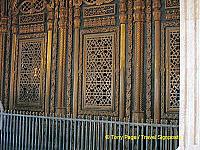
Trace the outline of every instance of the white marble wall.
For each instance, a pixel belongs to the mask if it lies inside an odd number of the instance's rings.
[[[181,83],[180,89],[181,94],[180,101],[180,136],[184,138],[180,142],[179,150],[200,150],[200,0],[180,0],[180,11],[181,18],[180,22],[181,44],[180,52],[181,66],[181,77],[180,75]]]

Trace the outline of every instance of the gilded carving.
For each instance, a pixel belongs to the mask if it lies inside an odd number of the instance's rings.
[[[175,20],[175,19],[179,20],[180,18],[180,10],[178,9],[172,9],[170,10],[166,10],[165,15],[165,19],[168,20]]]
[[[91,53],[86,52],[84,47],[80,47],[79,64],[79,83],[78,106],[79,110],[78,111],[79,114],[86,114],[84,113],[95,115],[111,115],[118,116],[118,108],[119,76],[119,60],[118,39],[118,28],[114,27],[115,28],[100,28],[88,30],[81,30],[81,38],[80,43],[87,42],[85,36],[89,38],[92,34],[96,36],[97,39],[94,39],[94,44],[96,42],[96,47],[92,45],[91,54],[92,58],[90,57],[84,58]],[[92,103],[96,109],[89,109],[84,106],[82,102],[83,98],[87,103]],[[98,48],[101,44],[100,42],[98,45],[98,39],[104,41],[105,45],[104,45],[102,50],[101,48],[93,54],[92,49]],[[95,64],[89,63],[85,60],[89,60],[93,58],[99,61],[100,63],[95,63]],[[84,90],[87,90],[88,94],[88,99],[84,99]],[[93,77],[96,83],[89,82]],[[102,95],[94,94],[95,91],[98,93],[98,89]],[[93,74],[87,77],[87,73]],[[88,80],[88,84],[88,86],[84,85],[85,82],[86,84]],[[84,76],[89,79],[85,81]],[[105,63],[105,59],[108,59],[108,62]],[[104,61],[99,60],[103,57]],[[104,96],[106,93],[107,97],[105,99]],[[108,37],[104,39],[105,34]],[[85,47],[89,50],[91,48]],[[113,87],[115,89],[112,93]],[[99,32],[101,34],[95,34]],[[88,41],[91,41],[93,37]],[[113,48],[115,44],[115,50]],[[113,49],[116,52],[112,52]],[[88,63],[87,67],[85,63]],[[94,96],[92,99],[92,93]],[[99,96],[100,99],[96,98]],[[113,62],[115,58],[115,63]],[[107,45],[105,42],[108,42]],[[81,61],[84,60],[84,63]],[[97,86],[102,85],[99,87]],[[108,90],[108,92],[105,91]],[[105,48],[105,53],[104,51]],[[105,78],[104,76],[105,73]],[[90,64],[90,68],[89,65]]]
[[[84,19],[83,24],[84,27],[88,27],[103,26],[114,26],[115,24],[115,18],[113,15],[112,17],[108,17],[94,18]]]
[[[152,83],[152,72],[151,74],[152,70],[152,45],[151,47],[152,41],[152,25],[151,21],[152,17],[151,12],[152,14],[151,5],[151,0],[147,0],[146,3],[146,25],[147,23],[146,28],[147,40],[146,44],[147,42],[146,53],[146,118],[148,119],[152,119],[151,116],[151,112],[152,112],[151,108],[152,102],[151,104],[151,99],[152,93],[151,95],[152,89],[151,85]]]
[[[58,39],[57,41],[58,33],[58,4],[55,5],[54,20],[53,36],[53,43],[52,48],[53,46],[52,55],[52,68],[51,75],[52,73],[51,86],[51,91],[50,106],[50,112],[53,113],[55,112],[55,102],[56,86],[56,63],[57,53],[57,49]]]
[[[83,18],[93,17],[102,16],[115,15],[115,4],[106,4],[108,5],[95,6],[83,7]]]
[[[90,5],[96,5],[94,4],[99,5],[109,3],[113,1],[114,0],[82,0],[85,4]]]
[[[34,24],[32,25],[24,25],[19,27],[19,33],[22,34],[27,33],[31,33],[36,32],[36,33],[40,32],[44,32],[45,29],[44,24]]]
[[[73,12],[73,6],[72,2],[74,1],[70,0],[69,1],[69,11],[68,15],[69,13],[68,21],[69,19],[68,24],[68,53],[67,57],[68,61],[67,72],[67,80],[68,78],[67,83],[67,112],[70,113],[71,107],[71,91],[72,87],[71,89],[72,81],[72,55],[73,41],[72,43],[73,36],[72,38],[73,32],[73,14],[72,16]]]
[[[41,12],[45,8],[47,3],[46,0],[30,0],[32,1],[28,0],[23,1],[19,6],[19,10],[23,13],[26,14],[30,13],[34,13]]]
[[[45,22],[44,21],[44,13],[34,13],[34,14],[20,15],[19,18],[19,23],[20,25],[25,24],[41,23]]]

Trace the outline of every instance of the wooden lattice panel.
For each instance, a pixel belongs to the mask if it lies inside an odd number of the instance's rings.
[[[168,28],[166,31],[166,66],[167,70],[166,79],[166,97],[167,107],[167,111],[178,111],[180,103],[180,33],[179,29],[175,28]]]
[[[42,76],[43,64],[42,59],[44,48],[44,39],[27,39],[25,40],[19,40],[19,52],[18,81],[17,85],[18,89],[18,94],[16,102],[16,106],[21,108],[31,110],[29,109],[39,110],[43,108],[42,103],[43,105],[41,94],[42,96],[42,80],[43,74]]]
[[[113,103],[113,86],[114,64],[114,58],[115,44],[114,33],[105,33],[103,34],[97,34],[85,35],[84,38],[84,77],[83,81],[84,97],[83,106],[84,108],[97,109],[105,110],[106,109],[112,109]]]

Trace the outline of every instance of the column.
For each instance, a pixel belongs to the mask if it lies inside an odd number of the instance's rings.
[[[46,85],[45,100],[45,112],[48,113],[49,113],[49,104],[51,92],[50,94],[51,77],[51,61],[52,45],[52,36],[53,20],[53,5],[48,5],[48,32],[48,38],[47,53],[47,62],[46,81]]]
[[[120,96],[119,113],[119,118],[122,119],[124,118],[125,108],[125,100],[124,102],[125,96],[125,81],[126,59],[126,28],[126,10],[126,5],[125,0],[120,0]]]
[[[60,4],[60,8],[59,19],[60,17],[59,24],[59,49],[58,60],[59,58],[58,67],[58,105],[57,110],[58,108],[58,114],[63,113],[64,113],[64,87],[65,77],[63,75],[64,70],[65,72],[66,50],[66,18],[66,11],[64,5],[64,1],[61,1]]]
[[[15,71],[16,67],[15,69],[16,61],[16,56],[17,40],[17,18],[16,14],[13,14],[12,31],[12,47],[11,62],[10,83],[10,94],[9,109],[12,110],[13,108],[14,100],[15,96],[14,98],[14,91],[15,79],[15,75],[16,71],[15,73],[16,69]]]
[[[78,70],[79,60],[78,61],[79,53],[79,48],[80,50],[79,44],[81,43],[79,43],[80,21],[80,5],[78,4],[76,4],[74,8],[74,31],[75,29],[74,34],[75,38],[74,43],[74,80],[73,87],[74,85],[73,92],[73,117],[76,117],[78,114],[78,72],[79,68]]]
[[[144,42],[143,38],[144,38],[143,32],[144,24],[144,2],[141,0],[136,0],[134,3],[134,13],[135,31],[135,46],[134,67],[135,67],[134,72],[134,91],[135,91],[133,96],[134,98],[134,108],[133,117],[133,121],[141,121],[139,120],[143,119],[142,102],[142,91],[143,67],[143,58]]]
[[[155,46],[154,67],[154,120],[160,121],[161,115],[160,109],[161,105],[160,93],[160,60],[160,43],[161,39],[160,34],[161,36],[160,25],[160,21],[161,17],[160,6],[161,8],[160,0],[156,0],[154,1],[153,2],[153,14],[155,26],[155,40],[154,42]]]
[[[180,137],[184,138],[179,140],[179,150],[199,150],[200,148],[200,90],[200,0],[186,0],[184,1],[180,1],[180,13],[181,17],[180,22],[180,40],[181,44],[180,51],[180,115],[180,126],[179,131]]]

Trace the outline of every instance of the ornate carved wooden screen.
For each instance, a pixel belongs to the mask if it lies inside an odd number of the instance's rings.
[[[13,51],[16,51],[16,56],[13,52],[12,59],[12,64],[16,73],[12,81],[14,85],[13,98],[13,107],[14,109],[34,111],[44,111],[44,98],[45,72],[44,68],[46,49],[46,25],[45,13],[46,1],[42,0],[30,1],[26,0],[19,4],[18,11],[20,12],[15,16],[17,21],[17,32],[12,36],[16,36],[16,45],[13,44]],[[16,62],[16,64],[13,63]],[[11,89],[12,91],[12,86]]]
[[[112,110],[113,108],[113,93],[114,79],[115,51],[115,33],[106,33],[102,34],[97,34],[85,35],[84,38],[84,60],[83,87],[84,93],[83,97],[84,101],[83,102],[83,109],[89,109]]]
[[[179,0],[169,1],[171,0],[166,0],[165,3],[165,9],[164,13],[165,21],[162,22],[161,29],[161,39],[162,37],[161,45],[162,49],[161,56],[161,65],[162,63],[161,70],[161,112],[162,118],[169,119],[177,120],[178,118],[179,107],[180,99],[180,31],[179,27],[180,25],[179,18],[180,20]]]
[[[167,43],[166,48],[167,52],[166,50],[166,98],[167,112],[173,112],[173,111],[177,112],[179,109],[180,91],[180,32],[178,28],[171,28],[173,29],[168,28],[166,31],[166,39]]]

